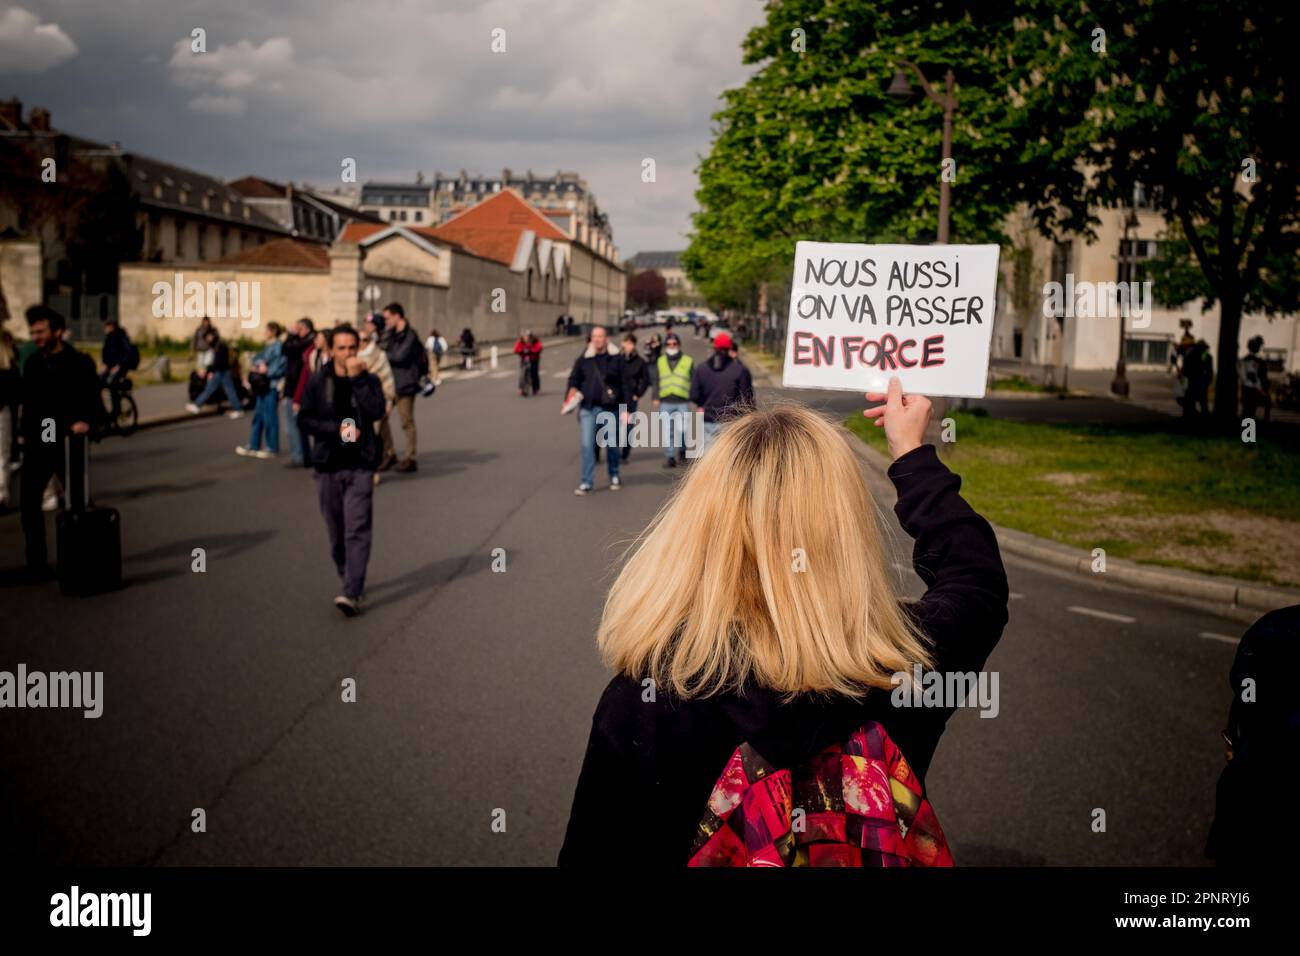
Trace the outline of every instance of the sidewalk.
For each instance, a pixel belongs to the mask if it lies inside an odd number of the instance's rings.
[[[1166,371],[1139,369],[1128,370],[1126,375],[1130,388],[1128,399],[1115,397],[1109,390],[1114,376],[1114,369],[1067,369],[1062,367],[1026,364],[1014,359],[990,359],[990,368],[997,373],[1018,375],[1041,384],[1050,382],[1060,386],[1067,375],[1069,390],[1129,405],[1135,405],[1173,417],[1182,417],[1182,409],[1173,396],[1173,379]],[[1293,426],[1300,425],[1300,412],[1286,409],[1273,408],[1271,412],[1271,422]],[[997,393],[989,394],[1001,398],[1005,396]]]
[[[135,399],[139,415],[139,428],[157,427],[195,419],[214,417],[222,413],[214,406],[208,406],[197,415],[190,415],[184,407],[188,400],[188,382],[183,382],[137,385],[131,393]],[[505,366],[513,375],[517,370],[517,362],[512,351],[512,342],[480,343],[480,357],[474,361],[474,373],[469,377],[475,377],[490,369],[490,348],[495,344],[498,348],[499,369]],[[459,356],[453,351],[445,355],[438,381],[453,381],[462,374],[459,365]],[[550,336],[539,339],[544,348],[583,341],[580,336]]]

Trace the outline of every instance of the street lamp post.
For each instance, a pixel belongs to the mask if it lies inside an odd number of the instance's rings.
[[[1130,208],[1124,222],[1117,267],[1117,277],[1120,288],[1128,292],[1132,287],[1128,284],[1132,279],[1133,253],[1131,234],[1139,225],[1135,206]],[[1119,341],[1116,373],[1110,387],[1112,393],[1121,397],[1129,397],[1130,386],[1126,376],[1126,315],[1131,296],[1125,294],[1123,298],[1124,304],[1119,313]]]
[[[945,244],[949,241],[950,221],[950,182],[946,175],[947,165],[952,158],[952,126],[957,102],[954,90],[955,78],[951,69],[947,70],[945,76],[945,93],[941,97],[933,88],[919,67],[910,61],[899,59],[898,63],[912,70],[916,75],[927,97],[943,109],[943,127],[942,156],[944,172],[941,176],[937,239],[938,243]],[[905,71],[900,68],[896,72],[886,95],[899,102],[907,100],[912,94],[912,87]]]
[[[920,68],[913,62],[901,58],[896,61],[900,64],[885,95],[901,103],[910,98],[913,91],[906,73],[901,67],[907,67],[914,72],[926,96],[943,109],[942,157],[937,236],[938,244],[948,244],[950,232],[950,184],[948,176],[949,162],[952,158],[952,134],[953,118],[957,104],[954,88],[955,78],[951,68],[945,72],[945,93],[941,96],[935,91]],[[946,415],[948,404],[946,399],[935,399],[934,404],[934,415],[926,438],[940,448],[940,443],[933,441],[938,433],[938,427]],[[967,407],[964,399],[961,407]]]

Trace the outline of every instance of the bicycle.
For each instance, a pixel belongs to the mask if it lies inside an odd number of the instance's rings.
[[[131,393],[131,380],[124,376],[118,379],[106,381],[101,388],[109,393],[108,409],[109,417],[106,433],[128,437],[138,429],[138,410],[137,405]]]

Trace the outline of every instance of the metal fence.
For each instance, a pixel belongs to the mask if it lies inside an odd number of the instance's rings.
[[[68,329],[75,342],[100,343],[104,337],[103,322],[110,318],[117,319],[118,297],[114,294],[86,294],[74,297],[71,293],[58,293],[49,296],[46,304],[66,319]]]

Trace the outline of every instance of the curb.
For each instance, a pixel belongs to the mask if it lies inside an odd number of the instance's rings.
[[[217,409],[205,408],[197,414],[193,414],[183,411],[179,413],[158,416],[138,422],[136,430],[141,431],[173,424],[222,416],[225,413]]]
[[[1106,558],[1106,572],[1092,572],[1092,554],[1018,530],[1005,528],[990,522],[1001,548],[1006,552],[1034,562],[1081,575],[1095,581],[1103,581],[1190,602],[1243,622],[1252,623],[1266,612],[1300,604],[1300,591],[1242,582],[1235,579],[1143,564],[1119,558]],[[853,439],[855,451],[870,467],[883,474],[887,472],[890,462],[884,454],[869,446],[855,435]]]

